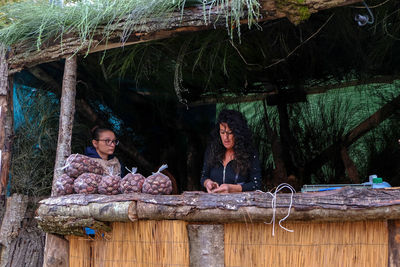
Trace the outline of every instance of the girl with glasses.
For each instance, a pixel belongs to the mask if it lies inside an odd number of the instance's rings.
[[[119,142],[116,138],[115,133],[111,130],[107,128],[101,128],[97,126],[92,129],[92,146],[87,147],[85,151],[85,155],[90,157],[96,161],[101,164],[108,174],[124,176],[125,174],[125,169],[118,159],[114,154],[115,149]]]

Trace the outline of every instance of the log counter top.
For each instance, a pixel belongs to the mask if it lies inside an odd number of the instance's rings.
[[[261,192],[252,192],[225,194],[209,194],[197,191],[185,192],[180,195],[151,195],[138,193],[109,196],[105,195],[87,195],[77,194],[48,198],[39,202],[39,207],[36,212],[38,222],[44,231],[63,235],[70,234],[83,234],[83,227],[86,226],[105,231],[110,230],[106,222],[122,222],[142,220],[179,220],[193,222],[225,223],[238,222],[270,222],[275,211],[277,221],[287,215],[292,196],[292,204],[289,217],[285,220],[300,221],[340,221],[385,220],[400,219],[400,189],[374,189],[345,187],[337,190],[294,194],[280,193],[276,195],[276,209],[272,208],[272,195]]]

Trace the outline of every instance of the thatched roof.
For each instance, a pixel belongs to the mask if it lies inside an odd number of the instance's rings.
[[[197,189],[202,156],[215,112],[215,107],[198,106],[187,111],[177,100],[185,99],[190,107],[200,104],[221,102],[232,103],[266,99],[265,103],[273,105],[305,101],[307,93],[324,92],[329,89],[364,84],[362,94],[370,83],[389,84],[393,89],[393,96],[380,97],[379,107],[390,102],[390,111],[384,116],[373,116],[369,120],[389,117],[398,104],[398,87],[394,81],[399,77],[400,69],[399,23],[399,2],[394,0],[369,2],[375,18],[375,24],[359,27],[354,20],[354,14],[367,14],[359,5],[336,8],[315,13],[302,23],[295,25],[286,19],[264,20],[278,14],[286,16],[283,12],[266,12],[249,30],[247,26],[226,28],[225,13],[207,13],[205,22],[203,6],[185,8],[183,14],[179,5],[164,13],[170,16],[164,21],[174,21],[170,26],[159,18],[127,23],[123,15],[111,35],[89,35],[97,24],[88,24],[89,28],[68,28],[68,33],[63,35],[63,51],[59,39],[51,40],[60,33],[52,31],[37,42],[37,31],[42,22],[57,21],[57,14],[32,26],[35,30],[23,36],[31,37],[30,41],[13,43],[9,60],[12,73],[27,67],[15,76],[16,81],[34,88],[44,88],[59,95],[64,63],[61,59],[76,52],[83,55],[78,58],[77,110],[80,122],[90,128],[94,125],[109,122],[116,117],[122,124],[121,130],[118,134],[125,146],[119,146],[126,164],[150,172],[160,163],[167,161],[182,190]],[[337,142],[347,140],[346,136],[353,127],[354,110],[345,106],[347,102],[334,98],[335,107],[326,105],[321,101],[320,114],[306,112],[316,111],[308,102],[287,106],[294,138],[289,144],[295,168],[306,171],[299,183],[319,182],[346,183],[341,177],[345,177]],[[361,182],[370,173],[379,173],[393,185],[398,185],[398,166],[393,143],[397,121],[398,112],[390,118],[390,132],[382,128],[376,135],[391,148],[386,157],[378,155],[362,159],[363,165],[359,168]],[[267,121],[278,130],[276,113],[264,114],[263,106],[259,104],[257,111],[256,144],[260,150],[263,167],[268,176],[272,169],[271,140],[264,132],[263,122]],[[98,53],[92,52],[121,45],[121,36],[129,35],[125,41],[133,45]],[[316,11],[322,3],[334,3],[330,1],[307,1],[303,4]],[[334,163],[331,174],[320,170],[325,163]],[[260,0],[259,13],[264,7],[278,2]],[[295,132],[297,126],[307,124],[310,132]],[[245,7],[238,23],[246,23],[247,15]],[[109,36],[107,47],[100,41]],[[375,140],[371,151],[380,146]],[[349,151],[360,155],[352,146]],[[371,95],[381,90],[370,90]],[[55,61],[47,64],[39,64],[46,61]],[[39,6],[35,11],[39,17]],[[370,103],[362,108],[370,108]],[[100,104],[107,109],[99,109]],[[372,169],[366,166],[379,166]],[[325,118],[334,118],[334,122]]]
[[[170,0],[152,1],[127,0],[123,1],[107,1],[97,0],[89,2],[81,1],[61,7],[38,1],[27,1],[8,5],[2,8],[5,15],[4,20],[5,24],[0,31],[0,43],[13,46],[9,62],[11,73],[42,63],[64,58],[76,53],[85,54],[148,41],[167,38],[185,32],[201,31],[207,29],[226,27],[231,36],[237,29],[240,35],[240,24],[252,25],[265,21],[286,17],[296,24],[309,18],[311,14],[322,10],[344,5],[360,2],[360,0],[328,0],[289,1],[255,0],[250,1],[236,0],[232,1],[218,0],[211,1],[206,4],[202,1],[174,1]]]

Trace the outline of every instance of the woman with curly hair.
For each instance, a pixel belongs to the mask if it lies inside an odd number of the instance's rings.
[[[256,151],[252,143],[252,135],[245,118],[240,112],[233,110],[228,110],[224,109],[219,114],[216,125],[211,134],[211,142],[205,154],[203,168],[201,178],[201,184],[206,188],[208,193],[226,193],[248,191],[253,191],[261,188],[261,173],[259,161]]]

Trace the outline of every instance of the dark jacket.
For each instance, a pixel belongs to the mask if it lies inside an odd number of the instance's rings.
[[[252,191],[261,189],[261,172],[259,160],[257,155],[255,152],[251,162],[251,168],[247,171],[247,175],[243,176],[235,172],[234,168],[235,160],[230,161],[224,168],[222,161],[216,166],[208,166],[208,158],[210,157],[208,149],[205,154],[204,161],[201,178],[201,184],[204,188],[204,182],[206,179],[210,179],[220,185],[225,183],[226,184],[240,184],[242,187],[242,191]]]
[[[89,146],[85,148],[85,155],[92,158],[101,158],[94,147],[93,146]],[[127,174],[126,173],[125,165],[121,163],[121,161],[117,160],[120,162],[121,168],[121,177],[123,177]],[[110,155],[108,158],[109,161],[115,157],[114,155]]]

